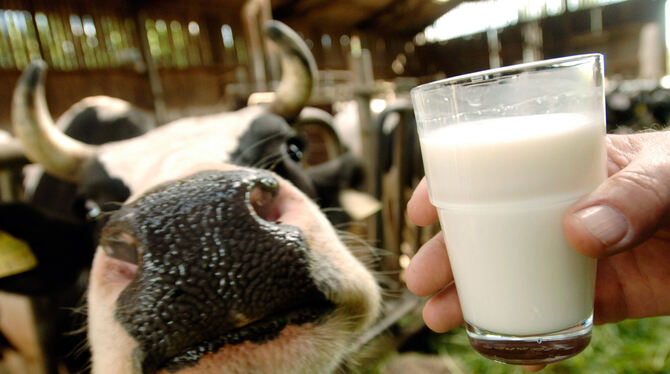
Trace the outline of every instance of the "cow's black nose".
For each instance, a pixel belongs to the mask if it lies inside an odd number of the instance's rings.
[[[175,369],[194,364],[203,355],[217,350],[224,345],[250,341],[257,342],[274,338],[286,324],[312,321],[332,307],[310,276],[310,254],[303,233],[295,227],[275,222],[281,213],[275,202],[280,187],[278,181],[269,172],[240,170],[203,172],[181,180],[162,185],[115,213],[107,225],[122,227],[135,237],[140,249],[137,275],[118,297],[115,316],[139,346],[135,354],[136,364],[146,373],[162,368]]]

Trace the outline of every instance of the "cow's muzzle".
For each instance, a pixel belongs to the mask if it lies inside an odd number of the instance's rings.
[[[276,337],[287,324],[316,322],[334,308],[324,295],[329,293],[322,285],[317,285],[310,273],[311,254],[304,235],[298,228],[275,221],[283,214],[276,200],[280,187],[273,175],[262,171],[235,170],[202,172],[181,180],[161,185],[115,213],[110,219],[102,233],[101,245],[109,255],[138,265],[135,277],[119,296],[114,316],[139,345],[134,353],[134,364],[141,372],[150,373],[162,368],[173,370],[193,365],[204,355],[216,351],[225,345],[249,341],[259,343]]]

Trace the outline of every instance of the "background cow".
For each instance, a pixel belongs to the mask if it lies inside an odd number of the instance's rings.
[[[76,334],[72,332],[83,325],[83,315],[73,314],[73,308],[81,304],[92,255],[92,249],[87,249],[81,253],[73,254],[76,261],[57,253],[50,258],[42,257],[42,261],[52,265],[41,268],[54,274],[41,274],[37,278],[33,272],[7,280],[7,289],[28,294],[33,298],[29,301],[3,294],[0,303],[0,313],[11,314],[22,317],[18,324],[25,324],[23,328],[11,327],[17,324],[17,319],[0,315],[0,330],[7,334],[5,351],[20,350],[27,364],[19,371],[40,372],[45,365],[48,371],[55,371],[60,358],[66,357],[67,368],[75,372],[84,369],[89,364],[89,356],[83,346],[83,333]],[[156,126],[153,116],[122,100],[104,96],[86,97],[74,105],[56,121],[56,126],[67,135],[89,144],[97,144],[131,138],[145,133]],[[90,212],[96,213],[97,206],[86,206],[77,184],[45,174],[39,165],[30,165],[25,168],[25,198],[33,205],[59,221],[49,225],[55,231],[59,230],[63,219],[78,223]],[[21,215],[21,210],[5,215],[5,220],[12,220]],[[59,234],[43,232],[47,241]],[[35,320],[32,324],[25,322],[32,316]],[[26,209],[18,204],[15,209]],[[8,161],[17,158],[3,157]],[[29,284],[30,279],[39,281]],[[31,325],[40,327],[30,330]],[[41,282],[47,278],[51,282]],[[15,348],[10,342],[20,346]],[[21,364],[13,363],[15,367]]]
[[[172,371],[249,373],[254,372],[293,373],[333,372],[354,338],[377,318],[380,295],[372,276],[341,242],[335,230],[308,196],[316,196],[315,187],[294,153],[297,138],[287,122],[297,117],[311,91],[315,65],[304,43],[286,26],[273,21],[266,30],[282,51],[283,77],[274,102],[266,107],[250,107],[234,112],[179,120],[130,139],[91,146],[59,131],[47,111],[44,93],[45,64],[36,62],[27,69],[14,92],[13,127],[29,158],[44,167],[47,173],[76,184],[78,196],[91,219],[52,217],[33,207],[15,204],[2,206],[1,216],[0,229],[28,242],[40,263],[34,270],[0,280],[0,288],[20,293],[45,293],[55,287],[75,284],[95,253],[88,285],[88,335],[94,372],[116,373]]]

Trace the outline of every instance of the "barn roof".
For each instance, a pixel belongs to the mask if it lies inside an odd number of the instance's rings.
[[[325,28],[334,29],[348,29],[373,30],[388,34],[412,34],[422,30],[446,12],[461,4],[463,0],[339,0],[272,0],[273,14],[276,18],[297,24],[302,20],[314,27],[321,25]]]
[[[342,31],[375,29],[381,32],[393,34],[403,34],[416,33],[424,28],[440,16],[465,0],[270,0],[272,8],[273,17],[300,28],[307,29]],[[226,11],[234,11],[241,8],[246,0],[192,0],[187,2],[176,0],[144,0],[141,5],[148,7],[175,8],[184,7],[186,12],[190,9],[197,8],[208,11],[219,9]]]

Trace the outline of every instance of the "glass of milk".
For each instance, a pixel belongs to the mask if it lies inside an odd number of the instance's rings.
[[[576,253],[568,244],[562,232],[562,217],[567,208],[578,199],[591,191],[607,177],[606,165],[603,55],[589,54],[516,65],[445,79],[416,87],[411,91],[431,202],[437,208],[467,330],[471,344],[480,354],[498,361],[515,364],[535,364],[557,361],[576,355],[588,345],[591,335],[596,261]]]

